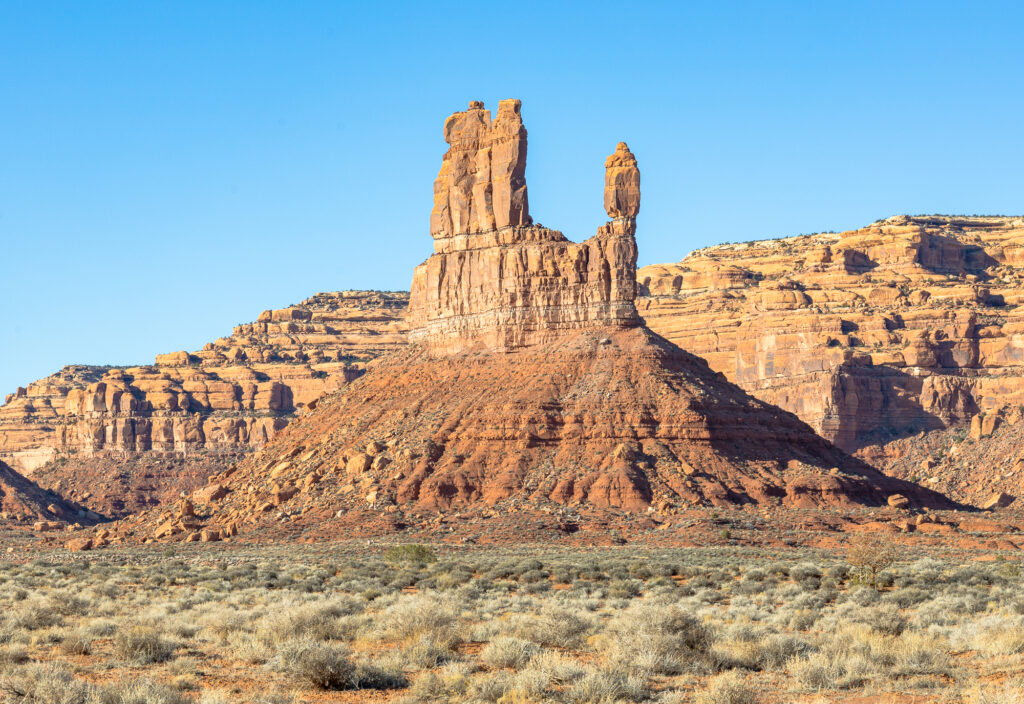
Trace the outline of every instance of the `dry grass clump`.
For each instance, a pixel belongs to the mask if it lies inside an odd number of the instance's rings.
[[[733,671],[714,676],[703,691],[696,698],[697,704],[759,704],[762,700],[760,693],[753,687],[747,683],[745,679],[740,673]]]
[[[165,662],[173,657],[175,645],[166,639],[161,631],[154,627],[136,625],[128,627],[116,634],[114,641],[114,652],[123,660],[134,665],[144,665]]]
[[[541,648],[533,642],[513,637],[498,637],[488,643],[481,653],[480,657],[483,662],[491,667],[520,669],[524,666],[534,657],[541,652]]]
[[[645,676],[654,674],[671,675],[687,672],[704,672],[710,669],[710,650],[714,640],[712,632],[700,619],[677,605],[649,604],[641,602],[627,609],[609,623],[605,632],[608,643],[608,659],[615,667]]]
[[[312,638],[297,638],[283,643],[280,647],[275,661],[277,669],[314,688],[326,690],[340,690],[353,688],[353,677],[356,667],[349,657],[348,649],[340,646],[324,643]]]

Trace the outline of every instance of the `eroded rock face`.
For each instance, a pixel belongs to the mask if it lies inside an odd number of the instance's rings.
[[[796,413],[826,438],[851,451],[927,430],[968,423],[974,415],[1021,403],[1024,394],[1024,278],[1019,267],[1024,258],[1024,220],[1013,218],[899,216],[857,230],[717,246],[697,251],[676,265],[650,265],[637,273],[641,284],[640,313],[653,330],[708,361],[711,366],[754,395]]]
[[[202,479],[237,458],[237,454],[263,445],[313,401],[364,373],[367,362],[405,343],[404,321],[407,293],[341,292],[320,294],[289,308],[263,312],[257,321],[237,326],[232,334],[205,346],[202,350],[158,355],[154,365],[122,368],[71,366],[16,391],[0,409],[0,459],[45,485],[74,490],[76,473],[89,477],[80,494],[99,486],[113,492],[108,496],[94,491],[89,499],[113,513],[142,506],[164,495],[164,486],[151,478],[166,475],[167,469],[144,458],[192,458],[181,465],[184,483],[170,487],[188,489],[194,476]],[[141,475],[124,484],[119,467],[129,462]],[[98,459],[107,456],[107,471]]]
[[[561,335],[597,326],[632,327],[640,323],[634,306],[636,257],[635,217],[639,207],[639,174],[635,159],[623,142],[607,162],[605,202],[614,202],[614,221],[599,229],[598,235],[581,243],[571,242],[556,230],[530,225],[525,196],[526,133],[521,121],[519,101],[503,101],[493,125],[482,105],[449,117],[444,126],[449,147],[436,185],[432,227],[436,253],[414,271],[410,304],[410,339],[438,353],[454,353],[475,348],[509,351],[552,341]],[[480,185],[487,176],[488,189],[467,191],[468,180]],[[484,197],[489,193],[504,192],[509,183],[511,197]],[[493,213],[495,217],[471,217],[473,213]],[[494,164],[499,164],[501,177],[496,179]],[[493,165],[482,171],[484,162]]]
[[[608,157],[605,164],[606,170],[604,201],[605,210],[611,218],[635,218],[639,212],[640,200],[640,176],[635,157],[624,142],[620,142],[617,146],[615,153]]]
[[[492,122],[490,111],[479,101],[470,102],[468,110],[451,115],[444,123],[444,139],[450,146],[434,185],[434,206],[431,216],[431,234],[435,238],[437,251],[446,251],[452,238],[465,235],[531,224],[525,178],[527,135],[520,114],[521,102],[517,100],[504,100],[499,103],[498,114]]]

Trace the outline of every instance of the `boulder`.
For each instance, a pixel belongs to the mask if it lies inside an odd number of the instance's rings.
[[[910,500],[905,496],[901,494],[892,494],[887,499],[887,503],[890,507],[898,509],[907,509],[910,505]]]
[[[1007,507],[1015,501],[1015,497],[1004,492],[997,492],[982,503],[981,508],[988,510]]]
[[[88,551],[94,548],[93,538],[76,538],[71,540],[66,543],[66,547],[70,552]]]

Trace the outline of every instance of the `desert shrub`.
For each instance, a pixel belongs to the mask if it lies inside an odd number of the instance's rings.
[[[481,660],[492,667],[518,669],[522,667],[540,652],[540,648],[531,641],[510,637],[498,637],[491,641],[481,652]]]
[[[811,655],[807,658],[796,657],[787,664],[787,669],[792,677],[804,688],[811,691],[819,691],[825,689],[841,689],[861,686],[877,673],[872,663],[861,656],[849,656],[842,658],[837,658],[832,654],[820,652]]]
[[[93,689],[88,684],[75,679],[67,669],[60,665],[50,664],[32,664],[20,667],[7,669],[0,675],[0,693],[4,694],[3,701],[20,702],[35,704],[87,704]]]
[[[537,615],[516,617],[513,621],[513,632],[517,636],[541,645],[570,648],[579,646],[594,629],[594,620],[582,610],[565,608],[555,605],[545,605]]]
[[[415,595],[402,595],[379,615],[377,630],[380,637],[390,640],[402,640],[419,637],[424,634],[430,634],[438,640],[457,642],[460,638],[458,631],[460,617],[459,612],[453,599],[432,594],[419,594]]]
[[[898,608],[892,604],[883,604],[859,610],[851,619],[851,621],[868,625],[875,631],[882,634],[897,636],[903,632],[907,625],[907,619],[903,617]]]
[[[504,672],[497,672],[487,674],[473,679],[468,690],[469,697],[475,702],[499,702],[514,689],[513,677]]]
[[[428,668],[433,668],[456,659],[455,647],[462,641],[456,634],[424,633],[417,638],[409,642],[402,648],[401,657],[406,666],[423,669]]]
[[[546,682],[561,687],[575,682],[584,677],[590,670],[578,660],[553,651],[543,651],[532,658],[525,669],[541,675]]]
[[[413,701],[426,703],[442,702],[465,695],[469,688],[468,668],[460,664],[454,664],[431,672],[425,673],[415,679],[411,688],[411,697]]]
[[[761,582],[765,581],[769,575],[764,569],[758,568],[752,568],[745,571],[743,575],[743,581]]]
[[[743,676],[736,672],[727,672],[712,678],[705,689],[696,698],[697,704],[757,704],[762,701],[759,692],[745,682]]]
[[[95,637],[109,637],[116,633],[118,628],[117,624],[111,620],[102,618],[96,619],[91,622],[85,627],[84,632],[89,635]]]
[[[174,650],[174,645],[165,639],[159,630],[151,627],[141,626],[131,626],[117,633],[114,640],[114,650],[118,657],[125,661],[138,665],[164,662],[172,658]]]
[[[356,668],[351,677],[352,687],[356,689],[375,689],[380,690],[401,688],[407,686],[408,681],[400,667],[392,665],[386,666],[379,663],[372,664],[357,664]]]
[[[0,647],[0,666],[15,664],[20,664],[28,661],[29,657],[24,646],[17,644],[9,644]]]
[[[569,704],[603,704],[607,702],[631,702],[642,701],[648,698],[649,692],[641,680],[620,672],[600,670],[590,672],[570,686],[563,694],[563,701]]]
[[[741,667],[752,670],[773,670],[781,668],[792,657],[808,652],[812,646],[804,639],[786,634],[766,634],[758,632],[745,636],[735,636],[730,640],[717,642],[714,648],[714,656],[721,664],[733,667]]]
[[[949,671],[949,656],[947,644],[940,638],[931,634],[909,633],[893,641],[892,650],[892,673],[898,675],[933,675],[944,674]]]
[[[354,599],[341,598],[322,601],[318,600],[306,603],[300,603],[281,608],[261,619],[257,629],[260,636],[269,642],[282,642],[301,637],[307,637],[319,640],[327,640],[340,638],[338,618],[343,615],[354,612],[361,608]]]
[[[609,662],[626,670],[643,673],[676,674],[690,670],[700,670],[707,666],[708,660],[707,656],[713,641],[711,631],[694,616],[675,605],[640,604],[623,612],[608,625],[606,636],[610,641],[608,651]]]
[[[768,670],[774,670],[783,667],[790,658],[808,652],[811,646],[805,639],[785,634],[771,634],[761,641],[758,662],[761,669]]]
[[[613,579],[608,586],[608,593],[610,597],[615,598],[628,599],[638,596],[641,592],[643,587],[643,583],[636,579],[624,578],[626,579]]]
[[[393,563],[419,563],[426,564],[435,563],[438,559],[436,554],[432,549],[427,546],[419,544],[402,544],[392,546],[387,549],[384,554],[384,559]]]
[[[147,680],[135,680],[122,682],[104,687],[96,694],[93,700],[98,704],[194,704],[193,699],[170,687]]]
[[[67,635],[60,643],[60,651],[67,655],[88,655],[91,651],[92,639],[88,634],[81,631],[76,631]]]
[[[289,675],[298,681],[318,689],[327,690],[340,690],[352,688],[356,667],[349,657],[347,648],[320,642],[311,638],[298,638],[284,642],[279,648],[275,662],[275,668]]]
[[[789,573],[790,578],[795,582],[799,583],[809,578],[820,579],[822,575],[820,568],[816,564],[808,562],[802,562],[790,568]]]
[[[46,600],[36,598],[22,602],[18,607],[9,611],[6,620],[10,627],[27,630],[36,630],[61,625],[63,620],[60,614],[51,608],[51,604]]]
[[[873,586],[878,585],[880,572],[895,563],[899,554],[897,544],[889,537],[881,534],[863,533],[857,533],[850,539],[847,549],[847,562],[857,571],[860,582]]]
[[[991,656],[1012,655],[1024,652],[1024,619],[1001,616],[992,616],[969,623],[953,635],[958,646],[972,649]]]

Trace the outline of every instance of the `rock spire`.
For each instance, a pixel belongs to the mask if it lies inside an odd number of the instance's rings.
[[[415,270],[410,301],[410,339],[427,345],[434,352],[455,353],[473,349],[508,351],[551,341],[561,334],[597,326],[634,327],[641,324],[634,303],[636,292],[635,215],[639,206],[639,174],[635,159],[623,142],[607,163],[605,202],[615,202],[612,222],[598,229],[597,236],[580,243],[570,242],[561,232],[532,224],[528,211],[525,174],[527,141],[519,100],[503,100],[493,121],[481,103],[474,101],[467,110],[453,114],[445,122],[445,141],[450,145],[435,183],[431,228],[436,253]]]
[[[444,123],[444,139],[450,146],[434,184],[434,205],[431,216],[431,235],[439,240],[457,236],[531,224],[525,179],[527,134],[520,115],[521,100],[502,100],[499,104],[497,117],[492,121],[491,114],[480,101],[470,101],[468,110],[452,114]]]
[[[640,200],[640,175],[635,157],[624,142],[619,142],[614,153],[607,158],[605,164],[606,169],[604,199],[604,206],[608,215],[614,219],[625,218],[634,219],[639,212]]]

